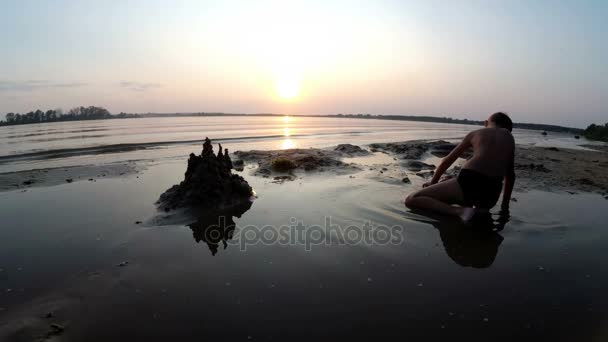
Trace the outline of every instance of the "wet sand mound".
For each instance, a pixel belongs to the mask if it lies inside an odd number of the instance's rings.
[[[254,174],[266,176],[270,175],[274,172],[283,173],[287,173],[298,170],[311,171],[351,171],[361,170],[355,165],[342,162],[339,158],[343,156],[341,152],[312,148],[307,149],[297,149],[277,150],[263,151],[259,150],[245,151],[238,151],[234,154],[245,162],[256,163],[259,165]]]
[[[200,156],[190,153],[185,179],[181,183],[170,188],[161,195],[157,203],[160,209],[166,210],[181,208],[193,208],[216,209],[235,206],[249,200],[253,194],[253,190],[244,178],[231,172],[233,166],[227,149],[223,152],[220,143],[218,154],[214,155],[211,141],[207,138],[203,146],[203,150]]]
[[[341,153],[345,156],[366,156],[370,154],[370,152],[358,146],[350,144],[340,144],[334,148],[334,151],[340,152]]]
[[[383,151],[397,154],[402,159],[407,159],[414,160],[421,159],[425,153],[435,147],[444,147],[443,151],[445,151],[446,146],[453,146],[449,142],[441,140],[435,141],[416,140],[414,141],[386,143],[375,143],[370,145],[371,151]]]

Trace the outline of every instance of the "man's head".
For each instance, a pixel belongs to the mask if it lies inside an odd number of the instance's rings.
[[[498,112],[493,114],[485,121],[484,126],[487,127],[491,127],[489,126],[509,129],[507,130],[512,131],[513,125],[512,121],[507,114],[506,114],[502,112]]]

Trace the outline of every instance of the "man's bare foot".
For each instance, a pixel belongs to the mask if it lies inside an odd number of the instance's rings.
[[[476,209],[474,208],[466,207],[462,207],[462,210],[459,216],[464,223],[468,223],[472,219],[476,212]]]

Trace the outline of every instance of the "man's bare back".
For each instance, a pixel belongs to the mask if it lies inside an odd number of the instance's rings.
[[[470,144],[473,150],[473,157],[463,165],[463,169],[468,169],[473,170],[493,178],[502,178],[506,176],[512,166],[515,144],[513,136],[507,129],[501,128],[483,128],[468,134],[462,142],[466,144]]]

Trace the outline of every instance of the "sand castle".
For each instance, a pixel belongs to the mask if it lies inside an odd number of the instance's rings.
[[[189,156],[185,178],[180,184],[175,185],[164,192],[157,202],[159,208],[167,211],[172,209],[185,208],[217,209],[231,207],[250,200],[253,193],[252,188],[244,178],[231,172],[233,166],[227,149],[223,150],[220,143],[218,154],[214,154],[210,139],[206,137],[203,147],[202,153],[198,156],[193,153]]]

